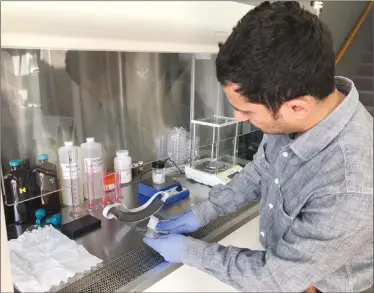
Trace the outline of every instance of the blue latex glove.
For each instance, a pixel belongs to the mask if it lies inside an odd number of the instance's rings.
[[[183,245],[186,238],[185,236],[176,234],[171,234],[162,236],[156,239],[150,238],[143,238],[144,243],[145,243],[156,251],[162,256],[163,256],[165,260],[171,263],[178,263],[182,262],[182,257]]]
[[[177,216],[170,216],[167,221],[161,221],[158,223],[156,227],[156,231],[167,232],[174,234],[181,234],[186,233],[193,232],[199,229],[200,225],[197,218],[195,216],[191,210],[187,212]]]

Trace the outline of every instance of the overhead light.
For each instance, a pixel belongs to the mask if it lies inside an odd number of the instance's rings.
[[[318,17],[321,12],[323,7],[323,1],[311,1],[310,4],[316,12],[316,14]]]

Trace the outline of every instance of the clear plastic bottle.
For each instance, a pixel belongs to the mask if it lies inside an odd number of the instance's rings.
[[[86,143],[82,143],[81,147],[84,160],[85,180],[84,190],[85,192],[85,196],[89,201],[88,205],[90,210],[96,209],[97,207],[95,200],[96,199],[102,198],[104,190],[103,189],[103,162],[102,158],[103,154],[102,149],[102,145],[95,141],[93,137],[86,138]]]
[[[189,146],[188,144],[188,140],[187,131],[183,128],[179,128],[175,127],[169,132],[168,139],[167,149],[168,157],[174,162],[178,165],[182,165],[185,164],[189,156],[189,154],[187,151]]]
[[[62,200],[64,205],[73,207],[72,211],[71,216],[76,217],[80,216],[83,212],[81,205],[83,200],[82,168],[81,163],[82,165],[81,148],[74,145],[72,141],[64,141],[64,146],[60,147],[58,151],[60,168],[60,180],[62,187]]]
[[[49,156],[46,154],[39,154],[37,157],[37,163],[31,170],[31,177],[32,181],[33,191],[35,195],[41,195],[41,199],[42,207],[44,207],[50,215],[53,214],[60,213],[61,209],[59,186],[56,164],[49,162]]]
[[[114,160],[114,166],[116,173],[119,173],[119,176],[116,178],[120,178],[120,183],[121,185],[126,184],[131,182],[132,178],[132,161],[130,156],[128,150],[120,150],[116,152],[116,156]]]

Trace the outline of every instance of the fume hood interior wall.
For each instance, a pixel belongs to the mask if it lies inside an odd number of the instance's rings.
[[[59,50],[35,50],[1,49],[1,162],[3,167],[8,165],[10,159],[29,159],[34,164],[37,153],[48,152],[51,161],[57,161],[57,149],[67,140],[73,140],[78,145],[85,141],[85,137],[93,137],[103,144],[105,164],[108,170],[112,170],[115,151],[119,149],[128,149],[134,161],[141,160],[148,163],[158,158],[155,140],[174,127],[183,127],[189,131],[190,122],[191,72],[192,54],[164,53],[81,51]],[[232,111],[215,76],[215,55],[195,61],[195,94],[194,113],[195,119],[221,115],[232,116]]]

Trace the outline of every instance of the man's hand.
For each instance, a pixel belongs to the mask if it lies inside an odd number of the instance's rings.
[[[173,216],[169,217],[167,221],[160,221],[156,227],[156,231],[167,232],[174,234],[181,234],[186,233],[193,232],[199,229],[200,227],[200,223],[191,210],[187,212],[177,216]]]
[[[178,263],[182,262],[182,254],[184,242],[187,238],[185,236],[176,234],[170,234],[168,235],[161,236],[157,239],[147,238],[143,238],[143,241],[149,246],[159,253],[167,261],[171,263]]]

